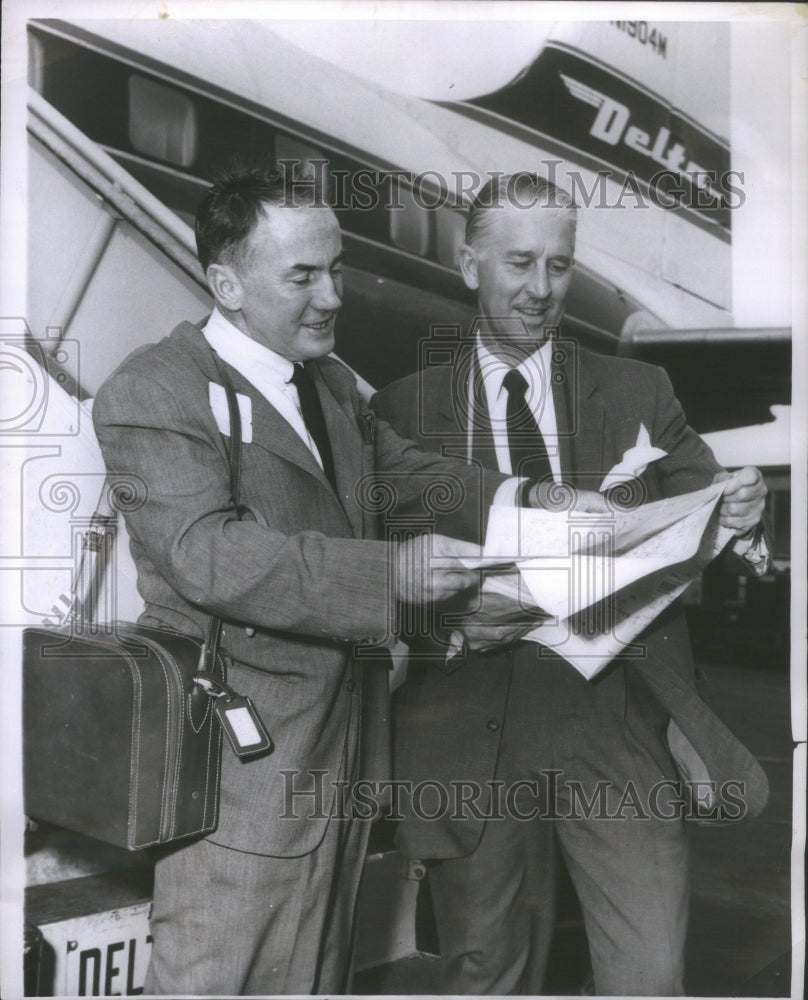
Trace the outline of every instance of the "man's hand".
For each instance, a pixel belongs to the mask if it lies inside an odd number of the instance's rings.
[[[531,508],[552,511],[566,511],[573,510],[579,512],[604,513],[612,512],[603,494],[592,491],[576,490],[569,485],[543,481],[533,483],[527,493],[528,504]]]
[[[468,647],[475,651],[489,650],[514,643],[538,626],[546,616],[538,612],[527,611],[512,599],[496,593],[481,592],[479,596],[472,598],[468,605],[469,617],[468,622],[457,626],[457,630],[462,634]]]
[[[602,513],[612,514],[612,509],[610,508],[604,495],[598,492],[582,490],[577,490],[574,503],[572,509],[579,512]]]
[[[759,469],[752,467],[745,467],[731,475],[724,470],[716,474],[713,481],[727,483],[719,513],[720,524],[731,529],[739,536],[743,535],[755,528],[759,522],[764,509],[767,489]]]
[[[479,557],[480,546],[438,534],[426,534],[408,540],[397,547],[394,558],[394,566],[397,598],[404,602],[417,605],[445,600],[463,591],[479,585],[480,571],[466,569],[459,560],[463,557],[468,558]]]

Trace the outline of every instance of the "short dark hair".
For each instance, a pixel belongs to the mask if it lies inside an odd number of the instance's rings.
[[[468,210],[465,234],[465,242],[470,245],[479,239],[493,210],[509,204],[529,210],[535,207],[549,207],[569,210],[574,224],[577,220],[576,215],[577,207],[572,197],[556,185],[535,173],[523,171],[511,174],[494,174],[477,193]]]
[[[280,205],[291,206],[301,203],[300,186],[287,171],[261,167],[235,166],[217,176],[198,207],[195,223],[195,233],[198,257],[204,272],[213,263],[239,264],[243,245],[258,223],[266,205]]]

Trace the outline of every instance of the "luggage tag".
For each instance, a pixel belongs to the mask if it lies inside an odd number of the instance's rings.
[[[268,752],[274,749],[272,741],[249,697],[234,694],[232,698],[222,697],[217,698],[213,707],[236,755],[240,758],[250,757],[256,754]]]
[[[213,708],[236,756],[243,759],[259,754],[268,753],[274,751],[274,744],[252,702],[248,697],[240,695],[218,678],[206,673],[199,673],[194,679],[214,701]]]

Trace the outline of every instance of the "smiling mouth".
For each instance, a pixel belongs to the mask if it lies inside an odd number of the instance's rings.
[[[317,323],[309,323],[303,324],[305,327],[318,332],[324,332],[329,329],[333,322],[334,318],[333,315]]]
[[[539,318],[547,314],[550,307],[549,305],[541,307],[523,306],[516,307],[516,310],[525,316]]]

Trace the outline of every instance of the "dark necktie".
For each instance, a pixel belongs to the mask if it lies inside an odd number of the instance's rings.
[[[508,393],[506,416],[512,475],[526,476],[534,480],[552,476],[548,454],[542,434],[525,398],[528,383],[522,374],[516,369],[511,369],[504,378],[503,385]]]
[[[303,364],[296,362],[291,380],[298,392],[303,419],[307,429],[318,449],[322,463],[323,470],[331,485],[336,491],[336,479],[331,448],[323,412],[317,392],[310,374]]]

